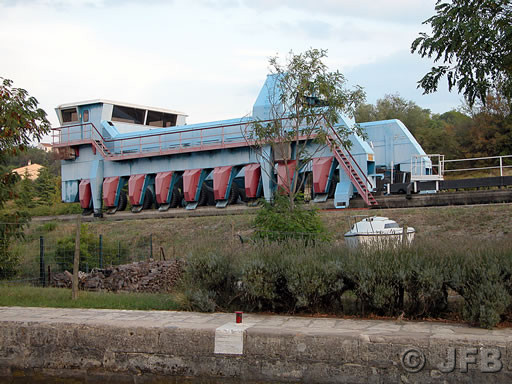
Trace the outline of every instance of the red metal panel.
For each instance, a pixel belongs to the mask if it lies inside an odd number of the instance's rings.
[[[257,162],[253,164],[249,164],[244,168],[245,178],[245,191],[248,198],[257,198],[258,187],[261,175],[261,166]]]
[[[86,179],[80,181],[79,188],[79,198],[80,204],[83,209],[89,208],[92,194],[91,195],[91,191],[90,180]]]
[[[130,204],[133,206],[137,206],[142,204],[141,200],[142,192],[146,175],[147,174],[140,174],[136,175],[131,175],[128,182],[128,191]]]
[[[190,202],[194,202],[201,173],[201,169],[196,169],[192,170],[186,170],[183,175],[183,187],[184,197],[185,201]]]
[[[119,176],[114,176],[116,177],[108,177],[104,179],[103,184],[103,199],[106,207],[114,207],[115,205],[115,201],[119,180]]]
[[[231,173],[232,169],[232,166],[224,166],[222,167],[218,167],[214,169],[213,176],[214,200],[226,200],[226,193]]]
[[[170,185],[174,171],[170,171],[168,172],[161,172],[156,174],[155,181],[155,185],[156,197],[158,204],[164,204],[169,203],[167,200],[169,193]]]
[[[327,184],[333,159],[333,157],[322,157],[320,158],[314,158],[312,167],[313,177],[313,188],[315,193],[326,193],[326,188]]]
[[[278,176],[277,174],[278,188],[281,193],[289,193],[290,191],[291,183],[293,182],[293,178],[295,173],[297,162],[296,160],[289,160],[285,163],[284,161],[278,163]]]

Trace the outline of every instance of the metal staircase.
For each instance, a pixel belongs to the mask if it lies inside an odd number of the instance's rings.
[[[112,154],[105,144],[103,140],[99,140],[98,139],[94,140],[96,146],[104,156],[105,157],[112,157]]]
[[[331,124],[327,123],[326,138],[338,162],[348,176],[358,192],[368,206],[377,206],[378,203],[368,188],[370,182],[349,151],[343,146],[342,141],[338,134]]]

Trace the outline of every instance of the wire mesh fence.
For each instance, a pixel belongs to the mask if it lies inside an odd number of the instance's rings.
[[[53,223],[37,227],[36,229],[27,231],[24,226],[14,223],[0,223],[0,284],[25,284],[46,286],[50,283],[52,275],[66,271],[72,272],[75,250],[75,234],[71,235],[49,233],[54,230]],[[151,259],[160,256],[158,252],[154,255],[153,235],[139,236],[131,241],[110,239],[106,234],[95,235],[87,232],[82,225],[80,240],[80,253],[79,270],[87,273],[96,268],[100,269],[133,262]]]

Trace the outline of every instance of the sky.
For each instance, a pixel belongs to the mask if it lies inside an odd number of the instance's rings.
[[[58,124],[54,109],[59,104],[94,99],[106,99],[178,110],[188,114],[188,124],[248,116],[269,70],[268,59],[276,54],[283,58],[291,51],[297,53],[313,48],[328,50],[327,64],[330,70],[338,70],[346,76],[350,86],[361,85],[367,93],[367,102],[373,103],[387,94],[397,94],[435,113],[445,112],[461,105],[462,97],[456,93],[448,93],[446,84],[442,83],[437,94],[423,95],[416,83],[434,63],[410,52],[410,45],[420,32],[430,30],[422,22],[434,14],[435,0],[170,0],[0,0],[0,77],[8,78],[37,98],[55,128]]]

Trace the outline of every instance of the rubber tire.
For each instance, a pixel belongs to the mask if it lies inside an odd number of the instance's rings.
[[[328,198],[334,198],[336,187],[336,186],[338,183],[338,181],[337,181],[333,178],[330,183],[328,194]]]
[[[203,187],[206,191],[207,196],[207,200],[205,204],[206,205],[212,206],[216,204],[214,197],[214,191],[213,187],[210,187],[205,181],[203,184]]]
[[[144,199],[142,206],[143,210],[151,209],[153,205],[154,200],[152,191],[148,188],[147,190],[146,188]]]
[[[208,193],[207,188],[203,185],[201,189],[200,195],[198,201],[198,206],[203,206],[208,204]]]
[[[245,203],[247,203],[249,200],[246,195],[246,193],[245,188],[241,188],[241,190],[239,187],[239,195],[241,200]]]
[[[91,215],[94,211],[94,209],[92,208],[86,208],[82,210],[82,216],[87,216]]]
[[[117,207],[117,211],[123,211],[126,209],[128,201],[127,196],[125,191],[121,191]]]
[[[208,186],[208,183],[207,185],[205,181],[203,184],[203,188],[204,188],[209,192],[213,193],[214,191],[213,187]]]
[[[233,181],[231,188],[230,195],[229,195],[227,204],[230,205],[231,205],[237,202],[239,195],[240,195],[238,185],[234,182]]]
[[[175,186],[172,193],[170,203],[170,208],[176,208],[181,203],[182,197],[180,192],[177,186]]]

